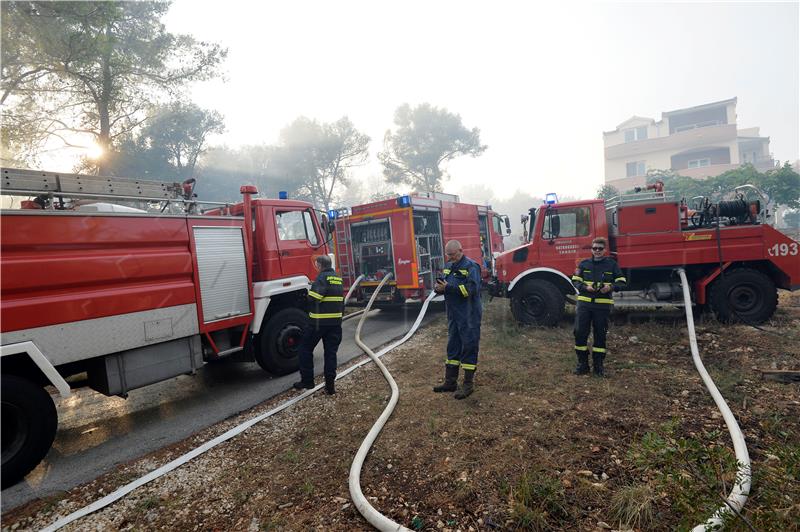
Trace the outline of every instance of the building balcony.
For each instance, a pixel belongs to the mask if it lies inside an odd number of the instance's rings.
[[[662,152],[666,151],[675,152],[695,147],[707,145],[717,145],[737,141],[737,131],[736,124],[722,124],[712,126],[700,127],[674,133],[668,136],[658,137],[614,145],[605,148],[605,159],[612,159],[624,158],[629,159],[638,158],[652,152]]]

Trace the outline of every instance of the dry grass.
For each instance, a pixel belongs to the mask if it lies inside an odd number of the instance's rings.
[[[384,359],[402,391],[398,407],[368,457],[362,475],[362,490],[376,508],[414,530],[596,530],[598,522],[623,523],[644,530],[671,530],[696,523],[715,509],[732,478],[725,461],[731,442],[692,365],[681,313],[616,313],[610,332],[606,379],[573,376],[572,325],[568,319],[554,329],[521,328],[512,323],[507,301],[495,300],[486,305],[476,393],[462,402],[430,390],[442,378],[446,338],[441,317]],[[349,502],[347,476],[354,453],[389,397],[388,387],[374,366],[365,366],[340,383],[336,397],[317,395],[268,420],[109,507],[78,522],[72,529],[146,530],[306,530],[347,531],[371,529]],[[747,438],[757,480],[745,514],[758,529],[790,529],[800,521],[800,489],[796,480],[800,465],[800,432],[789,420],[800,418],[800,393],[797,386],[763,381],[755,368],[800,367],[800,345],[790,333],[800,331],[799,293],[783,302],[777,318],[766,327],[783,335],[766,334],[743,326],[722,327],[710,321],[698,324],[700,347],[707,365],[720,379]],[[3,515],[3,526],[37,529],[111,491],[124,480],[140,475],[284,399],[285,395],[139,461],[127,464],[89,484]],[[693,479],[684,462],[694,459],[703,482]]]

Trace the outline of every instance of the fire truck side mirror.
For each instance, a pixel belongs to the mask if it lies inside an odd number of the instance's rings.
[[[511,234],[511,226],[509,217],[507,215],[503,215],[502,219],[503,219],[505,227],[505,236],[507,236]]]
[[[327,214],[322,214],[322,226],[328,236],[332,235],[335,230],[335,223],[333,220],[328,218]]]

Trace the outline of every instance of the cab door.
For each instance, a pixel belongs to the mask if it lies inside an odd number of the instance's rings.
[[[292,209],[276,209],[275,218],[277,233],[277,245],[282,277],[287,277],[299,275],[305,275],[310,279],[315,279],[316,273],[313,263],[315,256],[326,251],[321,246],[322,240],[313,222],[313,212],[307,208],[296,208]]]
[[[581,260],[590,256],[590,249],[593,236],[591,214],[591,210],[589,206],[561,207],[548,207],[544,214],[541,233],[539,237],[540,265],[558,270],[569,277],[573,274],[577,263]]]

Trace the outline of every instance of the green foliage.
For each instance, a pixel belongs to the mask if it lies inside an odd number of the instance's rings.
[[[389,129],[384,138],[384,150],[377,155],[384,168],[384,175],[390,183],[410,185],[417,189],[427,191],[441,191],[442,181],[448,176],[441,166],[446,162],[460,155],[480,156],[488,146],[480,144],[480,132],[478,128],[468,129],[463,125],[461,117],[446,110],[424,103],[412,109],[409,104],[403,104],[395,112],[394,123],[397,128],[393,134]]]
[[[603,184],[598,189],[596,193],[596,197],[602,199],[609,199],[621,195],[618,189],[611,185]]]
[[[281,131],[281,143],[271,149],[267,176],[277,180],[285,179],[293,183],[298,197],[304,197],[320,208],[329,209],[338,185],[346,185],[351,168],[366,163],[370,138],[357,130],[346,116],[332,123],[321,123],[301,116]]]
[[[2,2],[3,31],[2,72],[3,134],[14,131],[24,133],[24,137],[12,139],[14,144],[26,156],[34,155],[48,139],[59,138],[67,147],[94,142],[108,152],[114,142],[135,130],[146,116],[147,107],[166,93],[175,94],[188,82],[213,77],[227,52],[219,46],[195,41],[191,36],[168,33],[160,20],[169,8],[170,2],[141,1],[71,2]],[[104,171],[105,163],[102,159],[97,163],[98,170]]]
[[[796,229],[800,229],[800,210],[790,210],[785,213],[783,217],[784,221],[789,228]]]
[[[290,198],[305,200],[310,199],[298,193],[296,186],[289,178],[268,171],[275,147],[257,145],[255,146],[245,146],[235,149],[222,146],[209,148],[202,156],[196,173],[198,178],[195,191],[202,200],[240,202],[239,188],[242,184],[255,184],[263,197],[278,198],[278,191],[288,191]]]
[[[205,151],[208,134],[224,132],[224,127],[221,115],[215,111],[204,110],[191,103],[175,102],[156,108],[139,135],[135,137],[128,135],[124,136],[107,156],[106,171],[109,175],[178,181],[194,176],[198,157]]]
[[[665,190],[690,201],[692,207],[691,198],[702,196],[709,197],[713,203],[732,195],[736,187],[746,184],[754,185],[766,194],[773,203],[779,205],[786,205],[792,208],[800,208],[800,176],[787,162],[782,167],[760,172],[751,164],[745,164],[738,168],[727,171],[719,175],[700,180],[680,175],[672,171],[650,170],[647,174],[647,182],[652,183],[658,180],[664,181]]]
[[[648,479],[647,492],[666,494],[672,509],[682,517],[677,528],[687,529],[705,520],[723,504],[723,500],[735,484],[742,481],[737,472],[738,464],[732,450],[727,431],[703,431],[695,436],[682,436],[680,422],[674,420],[647,434],[631,448],[630,455],[638,470],[638,476]],[[761,424],[765,435],[755,441],[749,438],[748,445],[753,464],[751,494],[743,516],[749,523],[736,516],[729,516],[730,525],[736,529],[787,530],[800,521],[800,507],[790,501],[800,500],[800,484],[796,481],[800,473],[800,448],[797,444],[797,428],[794,420],[777,415]]]

